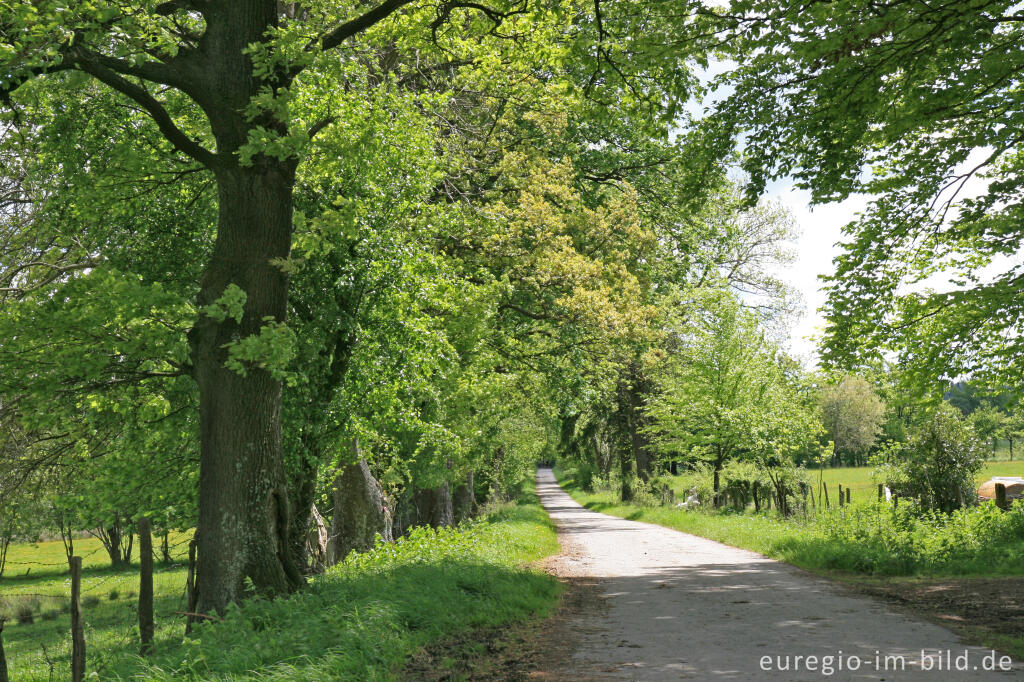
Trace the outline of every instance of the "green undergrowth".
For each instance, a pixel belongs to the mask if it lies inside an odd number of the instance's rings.
[[[573,479],[573,471],[556,470],[560,482],[575,500],[587,508],[614,516],[657,524],[753,551],[814,571],[842,571],[868,575],[905,576],[1024,576],[1024,504],[1016,504],[1010,512],[1001,512],[990,503],[948,515],[920,512],[907,503],[896,509],[886,504],[853,505],[817,514],[811,513],[784,520],[773,512],[733,511],[688,511],[671,507],[642,507],[620,503],[616,490],[584,491]]]
[[[184,639],[180,619],[171,620],[158,636],[156,653],[147,660],[136,656],[137,636],[130,628],[109,646],[88,640],[90,668],[102,679],[144,680],[382,680],[395,678],[407,658],[423,647],[447,637],[480,628],[502,626],[546,615],[557,605],[561,588],[556,580],[529,564],[559,550],[554,528],[531,489],[517,501],[492,508],[479,519],[454,529],[419,529],[394,544],[382,544],[370,552],[353,555],[294,596],[275,600],[252,599],[230,610],[220,622],[206,623]],[[50,680],[45,666],[14,672],[20,661],[11,660],[13,679]],[[57,679],[62,679],[64,660],[57,660]]]

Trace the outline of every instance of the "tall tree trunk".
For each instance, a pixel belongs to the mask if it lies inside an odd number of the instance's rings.
[[[473,516],[476,511],[475,486],[474,475],[474,471],[469,471],[465,483],[457,487],[452,501],[453,507],[453,514],[455,523],[459,523]]]
[[[721,482],[720,484],[721,473],[724,461],[724,457],[720,455],[714,460],[713,477],[713,506],[717,508],[720,506],[720,494]]]
[[[385,541],[389,542],[393,540],[392,516],[379,482],[374,478],[365,459],[360,458],[357,462],[343,467],[335,479],[333,491],[333,510],[327,548],[328,563],[332,565],[342,560],[352,551],[363,551],[374,547],[376,534],[380,534]]]
[[[412,503],[414,510],[414,525],[428,525],[435,528],[453,526],[454,518],[449,485],[446,480],[442,485],[435,488],[416,490],[412,498]]]
[[[220,611],[239,598],[246,577],[258,593],[272,595],[290,591],[302,583],[290,543],[290,513],[282,453],[281,422],[281,383],[265,369],[247,366],[245,376],[226,367],[226,345],[239,338],[258,335],[266,320],[285,321],[288,287],[288,276],[270,260],[288,258],[291,238],[294,172],[290,166],[262,160],[258,167],[220,169],[217,173],[220,204],[218,230],[212,259],[202,279],[199,305],[212,305],[232,283],[247,294],[241,322],[227,316],[222,321],[202,314],[193,332],[193,365],[200,396],[200,472],[198,553],[203,567],[198,577],[198,611]]]
[[[320,454],[313,443],[315,439],[303,437],[301,441],[301,451],[296,455],[299,461],[291,466],[288,471],[288,479],[289,507],[292,512],[289,533],[293,563],[302,570],[315,573],[318,558],[310,555],[311,544],[308,539],[316,534],[315,519],[319,512],[315,508],[316,487],[320,460]],[[303,510],[311,510],[312,513],[303,513]]]
[[[628,502],[633,500],[634,496],[634,491],[632,486],[634,475],[632,452],[620,451],[620,462],[621,484],[620,497],[623,502]]]
[[[629,433],[630,445],[635,462],[637,475],[646,483],[650,481],[653,464],[653,459],[649,444],[649,440],[642,430],[645,425],[645,419],[643,409],[643,395],[649,389],[638,362],[633,361],[630,366],[630,379],[626,397],[628,410],[627,422]]]

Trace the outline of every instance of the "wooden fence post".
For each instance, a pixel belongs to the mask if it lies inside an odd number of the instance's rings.
[[[995,499],[997,507],[1004,510],[1008,509],[1009,507],[1007,499],[1006,488],[1003,483],[995,483]]]
[[[5,621],[5,617],[0,616],[0,682],[9,682],[7,663],[3,645],[2,634]]]
[[[844,506],[845,499],[843,486],[841,484],[837,484],[838,486],[838,491],[839,505],[840,507]]]
[[[884,485],[880,483],[879,483],[877,487],[877,491],[878,501],[883,501],[884,499]]]
[[[822,489],[824,494],[825,506],[827,510],[830,506],[830,502],[827,488],[827,484],[822,480]]]
[[[189,556],[186,583],[187,599],[187,610],[189,614],[194,613],[197,605],[196,582],[196,541],[194,536],[189,545]],[[187,615],[185,633],[190,634],[194,619],[192,615]]]
[[[851,501],[851,490],[849,486],[845,489],[846,499],[846,504],[850,505]]]
[[[140,651],[141,655],[147,655],[152,652],[154,632],[153,554],[152,547],[152,531],[150,519],[143,517],[138,520],[137,531],[139,536],[140,550],[140,582],[138,602],[139,629],[141,642]]]
[[[80,599],[81,591],[82,558],[78,556],[73,556],[70,563],[72,580],[71,593],[72,667],[72,682],[83,682],[85,674],[86,655],[85,642]]]

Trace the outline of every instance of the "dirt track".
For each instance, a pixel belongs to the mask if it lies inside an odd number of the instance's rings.
[[[548,676],[570,680],[609,679],[652,680],[999,680],[1024,679],[1024,668],[1016,663],[1010,672],[986,672],[984,666],[993,657],[989,650],[966,646],[950,630],[894,612],[882,602],[856,594],[793,567],[750,552],[658,526],[611,517],[582,508],[558,486],[549,468],[538,471],[538,495],[559,529],[564,554],[548,564],[553,573],[568,579],[599,579],[600,603],[571,614],[561,624],[575,649],[560,656]],[[955,670],[957,664],[966,662],[967,670]]]

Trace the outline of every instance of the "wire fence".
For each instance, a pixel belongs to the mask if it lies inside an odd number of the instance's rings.
[[[8,559],[2,563],[6,566],[53,567],[68,567],[69,564],[67,560],[56,562],[24,561],[19,561]],[[168,546],[167,552],[170,554],[175,550],[191,542],[192,536],[188,536],[183,539],[175,543]],[[83,554],[76,553],[76,556],[81,556],[84,560],[93,556],[101,552],[108,552],[105,547],[101,546]],[[155,558],[160,558],[163,553],[162,547],[154,545],[153,554]]]
[[[84,574],[81,595],[88,595],[99,592],[112,583],[135,579],[138,571],[126,569],[125,570],[100,576]],[[51,599],[70,600],[70,574],[58,585],[54,585],[54,592],[34,592],[12,591],[0,597],[0,602],[21,601],[25,599]],[[184,571],[184,564],[178,563],[171,563],[153,571],[154,578],[161,575]],[[7,562],[13,564],[40,566],[57,566],[70,567],[68,562],[51,563],[33,562]],[[192,537],[187,537],[167,547],[169,553],[192,542]],[[84,559],[106,550],[102,547],[80,556]],[[154,557],[160,557],[162,551],[154,551]],[[13,585],[11,590],[17,590]],[[182,590],[183,594],[185,589],[183,585]],[[110,569],[99,569],[105,571]]]

